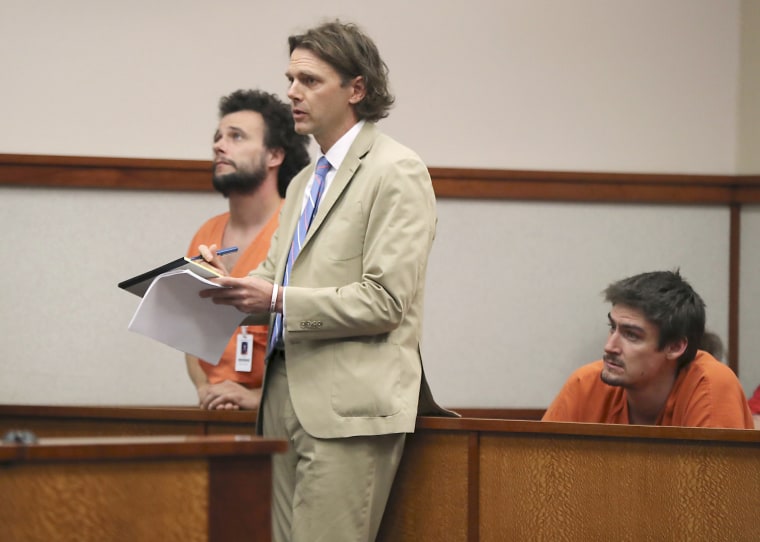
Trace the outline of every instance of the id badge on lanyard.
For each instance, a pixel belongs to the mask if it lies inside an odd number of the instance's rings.
[[[253,340],[253,335],[247,332],[247,326],[241,326],[241,330],[237,337],[236,359],[235,370],[239,372],[251,372],[252,368]]]

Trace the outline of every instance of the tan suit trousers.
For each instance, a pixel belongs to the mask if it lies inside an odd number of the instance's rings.
[[[297,419],[291,402],[285,360],[281,352],[270,357],[267,376],[266,393],[262,416],[264,437],[286,439],[290,448],[285,454],[275,454],[273,458],[273,488],[272,521],[274,542],[371,542],[375,540],[390,491],[403,451],[406,433],[327,439],[317,439],[306,433]]]

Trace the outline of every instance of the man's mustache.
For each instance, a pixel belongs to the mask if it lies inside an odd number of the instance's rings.
[[[624,363],[620,360],[618,356],[611,355],[607,354],[606,353],[603,357],[603,361],[607,362],[606,363],[620,367],[624,367]]]
[[[221,158],[214,161],[213,164],[214,168],[217,165],[221,164],[225,164],[230,165],[236,168],[237,167],[234,161],[226,159]]]

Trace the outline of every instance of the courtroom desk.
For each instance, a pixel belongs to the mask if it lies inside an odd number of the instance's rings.
[[[412,542],[591,541],[752,541],[760,539],[760,431],[564,423],[486,419],[419,417],[416,432],[409,436],[378,538],[380,542]]]
[[[45,437],[82,436],[115,436],[170,435],[255,434],[256,411],[209,411],[194,407],[83,406],[5,405],[0,405],[0,435],[11,429],[27,429]]]
[[[199,542],[268,541],[271,536],[270,504],[271,500],[271,454],[286,451],[287,442],[242,435],[219,436],[168,436],[69,438],[45,438],[34,444],[0,444],[0,540],[7,542]]]

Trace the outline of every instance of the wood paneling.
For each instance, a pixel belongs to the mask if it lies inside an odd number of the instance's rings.
[[[495,542],[503,540],[614,540],[635,542],[642,540],[750,540],[756,530],[756,498],[760,474],[756,451],[717,445],[697,445],[693,442],[652,443],[646,440],[630,439],[621,440],[568,438],[560,436],[521,436],[483,435],[481,439],[482,470],[490,475],[481,478],[481,522],[489,527],[481,532],[480,542]],[[541,536],[535,539],[538,524]]]
[[[272,476],[270,462],[260,460],[254,461],[245,457],[233,457],[209,462],[209,540],[222,542],[238,540],[267,541],[271,540],[271,516]]]
[[[378,537],[378,542],[390,542],[413,541],[420,542],[461,541],[468,540],[469,456],[469,436],[465,433],[436,432],[423,435],[408,434],[403,459],[392,490]],[[427,499],[417,498],[425,494]]]
[[[488,419],[425,418],[418,418],[417,432],[409,439],[384,520],[379,540],[399,542],[499,542],[506,540],[566,541],[587,540],[687,540],[691,541],[754,540],[757,535],[756,509],[760,506],[760,431],[743,430],[558,423]],[[465,533],[459,526],[464,512],[469,526]],[[460,454],[466,447],[468,468]]]
[[[208,518],[208,474],[205,460],[179,462],[167,461],[69,464],[64,467],[57,464],[16,465],[0,468],[0,522],[3,530],[3,539],[19,542],[102,542],[132,542],[140,540],[161,540],[167,542],[206,541]]]
[[[22,542],[74,541],[79,542],[127,542],[160,540],[166,542],[222,542],[232,540],[269,540],[271,533],[269,510],[271,499],[271,454],[283,452],[288,445],[282,441],[230,435],[226,436],[171,437],[48,438],[31,445],[0,444],[0,522],[3,540]]]
[[[481,437],[482,471],[489,474],[481,478],[481,542],[499,542],[503,540],[611,540],[635,542],[645,540],[751,540],[756,534],[757,489],[760,485],[760,458],[746,450],[718,444],[710,445],[686,441],[653,442],[644,439],[571,438],[531,434],[515,436],[485,435]]]

